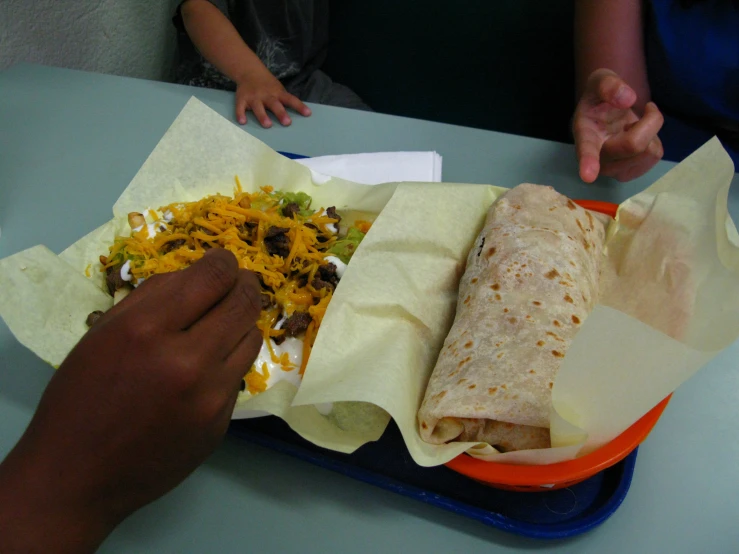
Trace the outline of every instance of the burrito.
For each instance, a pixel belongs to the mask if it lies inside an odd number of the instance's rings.
[[[101,270],[106,273],[106,291],[114,297],[114,304],[123,300],[134,288],[153,275],[183,269],[202,257],[209,248],[225,248],[236,254],[240,267],[254,271],[261,285],[262,308],[257,324],[263,336],[263,347],[251,368],[246,368],[240,394],[248,396],[264,392],[274,381],[285,379],[299,385],[325,311],[352,255],[371,226],[372,214],[344,211],[345,219],[332,207],[313,209],[311,197],[303,192],[281,192],[265,186],[255,193],[244,193],[237,181],[235,196],[213,195],[194,202],[176,203],[143,213],[133,212],[128,215],[131,236],[118,236],[106,255],[100,256]],[[86,322],[91,327],[102,316],[102,312],[92,312]]]
[[[466,268],[460,282],[456,315],[431,376],[418,414],[419,432],[425,442],[441,444],[451,441],[485,442],[500,452],[550,447],[549,426],[552,389],[557,372],[575,335],[597,302],[599,282],[606,231],[604,220],[582,208],[550,187],[522,184],[505,193],[490,208],[484,226],[468,255]]]

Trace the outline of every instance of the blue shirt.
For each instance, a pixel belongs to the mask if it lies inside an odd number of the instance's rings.
[[[715,134],[721,139],[739,170],[739,7],[735,7],[730,0],[710,0],[697,3],[689,8],[683,8],[678,0],[650,0],[646,12],[645,44],[648,76],[653,100],[666,116],[665,126],[660,134],[664,145],[666,158],[679,161]]]

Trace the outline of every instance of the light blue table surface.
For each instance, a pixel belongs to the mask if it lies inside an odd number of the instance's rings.
[[[489,552],[536,551],[578,553],[720,553],[739,552],[739,343],[735,343],[677,391],[658,425],[640,450],[633,485],[622,507],[599,528],[583,536],[559,542],[542,542],[514,537],[472,521],[273,452],[231,439],[175,491],[129,518],[105,543],[101,552],[203,553],[218,552],[320,553],[419,552]],[[41,243],[58,252],[111,217],[111,207],[192,94],[232,121],[232,95],[224,92],[21,64],[0,73],[0,258]],[[311,156],[372,151],[435,150],[443,156],[443,180],[513,186],[526,181],[552,185],[569,196],[619,202],[644,188],[673,165],[663,162],[641,179],[625,185],[607,181],[588,186],[578,182],[573,148],[568,145],[423,121],[314,105],[312,118],[295,117],[292,127],[264,130],[251,119],[246,129],[273,148]],[[4,456],[23,432],[52,370],[13,339],[6,326],[0,322],[0,456]],[[730,197],[731,215],[739,219],[739,179],[735,178]]]

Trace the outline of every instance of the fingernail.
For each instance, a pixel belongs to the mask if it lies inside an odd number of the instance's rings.
[[[622,103],[627,103],[633,100],[632,97],[634,93],[628,86],[621,86],[617,91],[614,97],[615,101]]]

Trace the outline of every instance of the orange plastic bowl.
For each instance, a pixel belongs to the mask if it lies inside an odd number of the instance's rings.
[[[610,442],[592,453],[573,460],[547,465],[518,465],[483,461],[463,453],[447,463],[447,467],[466,476],[493,487],[524,492],[538,492],[563,488],[576,484],[616,464],[630,454],[648,435],[660,417],[670,399],[671,394],[620,435]]]
[[[520,465],[488,462],[463,454],[448,462],[446,466],[459,473],[492,487],[524,492],[538,492],[563,488],[576,484],[616,464],[627,456],[648,436],[660,417],[670,399],[670,395],[612,441],[592,453],[573,460],[547,465]],[[618,208],[617,204],[590,200],[577,200],[576,203],[587,209],[615,217]]]

